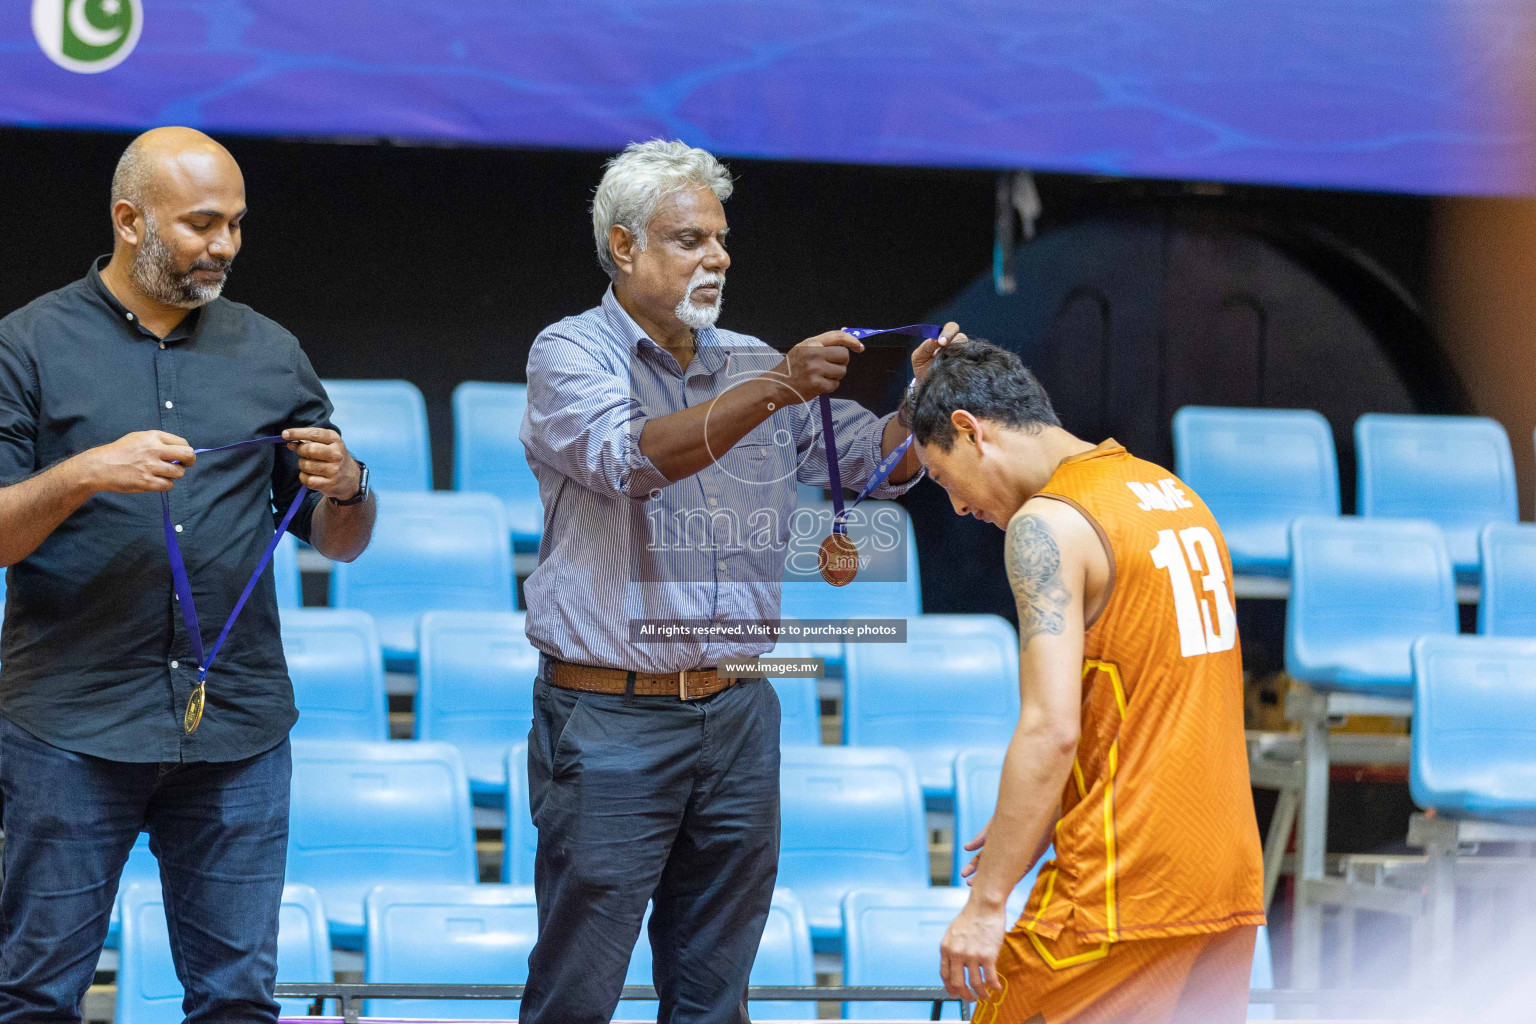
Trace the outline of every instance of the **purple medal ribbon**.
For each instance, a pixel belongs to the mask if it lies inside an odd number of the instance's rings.
[[[823,394],[819,399],[833,508],[833,533],[847,535],[846,515],[887,479],[909,450],[914,438],[910,435],[881,460],[853,501],[845,508],[841,483],[838,453],[835,440],[833,419],[829,395]],[[918,324],[892,328],[841,328],[843,332],[860,339],[876,335],[895,333],[926,339],[938,339],[942,333],[942,326],[927,324]]]
[[[203,686],[212,663],[252,593],[260,577],[308,491],[307,487],[301,485],[211,649],[205,658],[202,637],[194,604],[190,581],[173,524],[166,492],[161,493],[164,532],[174,586],[194,655],[197,659],[199,689]],[[246,451],[286,443],[282,436],[269,436],[213,448],[194,449],[197,455],[233,451]],[[195,722],[187,731],[195,730]]]

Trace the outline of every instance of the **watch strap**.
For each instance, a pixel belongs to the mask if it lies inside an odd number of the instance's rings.
[[[354,456],[354,460],[359,468],[360,473],[359,488],[356,494],[348,499],[340,500],[333,497],[328,499],[338,506],[347,507],[356,505],[366,501],[370,494],[369,477],[369,470],[365,463]]]

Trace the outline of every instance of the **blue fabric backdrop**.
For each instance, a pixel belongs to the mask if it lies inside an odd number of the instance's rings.
[[[1518,0],[652,0],[648,2],[469,0],[36,0],[43,28],[74,14],[101,40],[142,7],[142,35],[120,64],[96,75],[65,70],[45,56],[25,0],[11,0],[0,9],[0,123],[128,129],[180,122],[216,131],[311,136],[389,136],[431,142],[612,149],[634,139],[672,135],[733,155],[839,161],[1013,168],[1440,193],[1512,193],[1532,190],[1514,80],[1531,60]]]

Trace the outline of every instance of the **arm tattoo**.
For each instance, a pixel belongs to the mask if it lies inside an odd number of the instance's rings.
[[[1037,515],[1025,513],[1015,518],[1007,529],[1005,559],[1008,575],[1016,600],[1021,651],[1026,650],[1032,637],[1039,634],[1058,635],[1063,631],[1066,607],[1072,595],[1062,579],[1060,551],[1045,519]]]

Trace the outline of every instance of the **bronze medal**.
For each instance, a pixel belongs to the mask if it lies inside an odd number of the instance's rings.
[[[855,545],[845,533],[834,532],[823,541],[818,551],[818,567],[822,576],[827,583],[834,586],[845,586],[853,582],[857,575],[859,567],[859,554]]]
[[[197,730],[203,713],[205,702],[205,684],[201,679],[191,694],[184,715],[184,731],[190,735]]]
[[[846,534],[846,515],[885,482],[910,449],[914,439],[910,435],[880,460],[848,508],[844,507],[840,460],[845,454],[838,448],[835,437],[836,425],[829,394],[821,394],[818,399],[826,464],[828,489],[832,496],[833,533],[821,543],[818,553],[818,568],[824,580],[832,586],[846,586],[854,581],[860,568],[859,550]],[[858,338],[879,334],[900,333],[931,339],[940,338],[943,329],[935,325],[911,325],[890,329],[844,328],[846,332]]]

